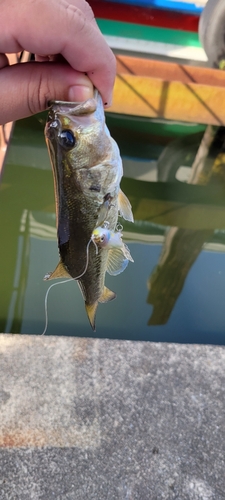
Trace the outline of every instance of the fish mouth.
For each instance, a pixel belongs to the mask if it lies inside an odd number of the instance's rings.
[[[100,236],[96,236],[92,234],[91,240],[95,243],[98,244],[101,242],[101,237]]]
[[[50,117],[50,121],[46,123],[45,130],[45,134],[47,139],[52,140],[56,137],[55,136],[59,130],[61,125],[59,120],[53,118],[52,121]]]
[[[48,101],[47,105],[49,106],[47,107],[52,107],[53,105],[64,106],[72,107],[76,106],[81,103],[71,101],[67,101],[55,100],[52,100]]]
[[[47,104],[48,106],[49,107],[50,107],[55,104],[60,106],[61,105],[70,107],[74,107],[79,105],[83,103],[83,102],[87,102],[93,99],[97,101],[97,100],[99,93],[96,88],[95,90],[94,88],[94,94],[93,98],[91,98],[85,101],[81,102],[72,101],[56,100],[49,100]]]
[[[71,115],[83,115],[93,113],[97,110],[98,103],[99,99],[101,99],[100,95],[96,89],[95,88],[93,98],[91,98],[85,101],[81,102],[76,102],[56,100],[52,100],[48,101],[48,107],[50,107],[53,112],[62,114],[65,113]]]

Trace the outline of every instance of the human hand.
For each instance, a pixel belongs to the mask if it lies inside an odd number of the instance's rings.
[[[85,0],[19,0],[1,0],[0,29],[0,124],[2,124],[37,113],[46,109],[49,100],[57,100],[82,101],[93,96],[93,85],[98,89],[102,96],[103,102],[106,107],[111,104],[113,86],[115,75],[115,59],[97,25],[91,8]],[[35,54],[36,61],[17,64],[9,66],[5,53],[17,53],[24,50]]]

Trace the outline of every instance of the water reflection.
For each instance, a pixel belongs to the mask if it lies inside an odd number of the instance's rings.
[[[223,161],[224,128],[211,129],[201,126],[110,116],[109,125],[120,146],[124,160],[125,176],[122,183],[122,188],[132,202],[135,224],[124,223],[124,235],[136,262],[118,277],[107,276],[106,285],[117,293],[117,300],[109,304],[100,305],[97,320],[97,337],[188,342],[207,342],[224,343],[225,312],[223,305],[225,293],[224,255],[225,245],[225,193]],[[44,326],[44,298],[49,283],[43,282],[43,276],[54,268],[58,258],[55,224],[55,210],[52,175],[43,136],[44,116],[17,122],[0,187],[1,275],[0,330],[6,332],[42,334]],[[72,282],[52,289],[49,298],[49,321],[48,334],[93,336],[87,320],[81,295],[76,283]],[[201,161],[195,169],[194,183],[190,183],[192,169],[203,136],[213,138],[205,155],[200,155]],[[161,182],[154,182],[161,176],[163,162],[169,175]],[[181,167],[186,170],[186,182],[179,181]],[[186,147],[185,139],[190,148]]]
[[[213,230],[202,230],[196,231],[175,227],[171,227],[167,232],[157,267],[151,276],[148,283],[149,291],[147,299],[148,303],[153,305],[153,311],[148,323],[150,325],[156,325],[166,323],[183,288],[185,280],[191,267],[201,251],[203,244],[211,239],[213,235]],[[188,180],[188,184],[196,184],[205,185],[207,184],[224,182],[224,161],[225,131],[224,127],[216,127],[208,126],[199,144],[200,134],[195,135],[193,143],[190,148],[190,138],[189,136],[190,158],[195,153],[194,161],[190,169]],[[187,150],[187,146],[184,141],[177,140],[171,143],[163,152],[158,162],[159,166],[159,176],[165,181],[169,179],[173,176],[176,177],[176,173],[182,163],[183,157],[186,161]],[[179,162],[172,153],[178,149]]]

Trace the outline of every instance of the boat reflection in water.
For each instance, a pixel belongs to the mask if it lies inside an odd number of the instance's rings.
[[[223,168],[223,151],[224,129],[207,127],[203,125],[175,123],[158,120],[109,115],[108,122],[111,132],[119,144],[124,162],[124,178],[121,186],[131,201],[134,213],[135,224],[125,223],[123,233],[134,258],[134,265],[129,267],[127,271],[116,278],[108,276],[106,285],[117,293],[117,300],[100,307],[96,334],[92,333],[86,318],[79,290],[76,283],[69,282],[50,291],[48,304],[49,322],[47,334],[86,336],[163,341],[217,343],[223,344],[225,340],[225,192]],[[55,208],[52,175],[43,136],[45,115],[17,122],[0,184],[0,229],[2,237],[0,268],[1,280],[0,329],[5,332],[42,334],[45,322],[44,300],[48,285],[43,279],[44,275],[53,269],[58,256],[55,223]]]

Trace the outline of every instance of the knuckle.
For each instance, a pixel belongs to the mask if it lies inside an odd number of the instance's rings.
[[[86,1],[82,1],[80,4],[76,5],[76,6],[71,3],[66,4],[67,16],[67,20],[69,27],[69,31],[74,30],[74,26],[76,26],[76,33],[80,33],[82,32],[90,26],[90,23],[94,22],[95,24],[95,20],[93,12],[90,6]]]
[[[35,114],[45,109],[47,105],[47,99],[46,97],[49,91],[47,82],[46,79],[45,81],[41,72],[35,74],[35,79],[34,76],[34,71],[28,83],[27,102],[29,110],[31,114]]]

